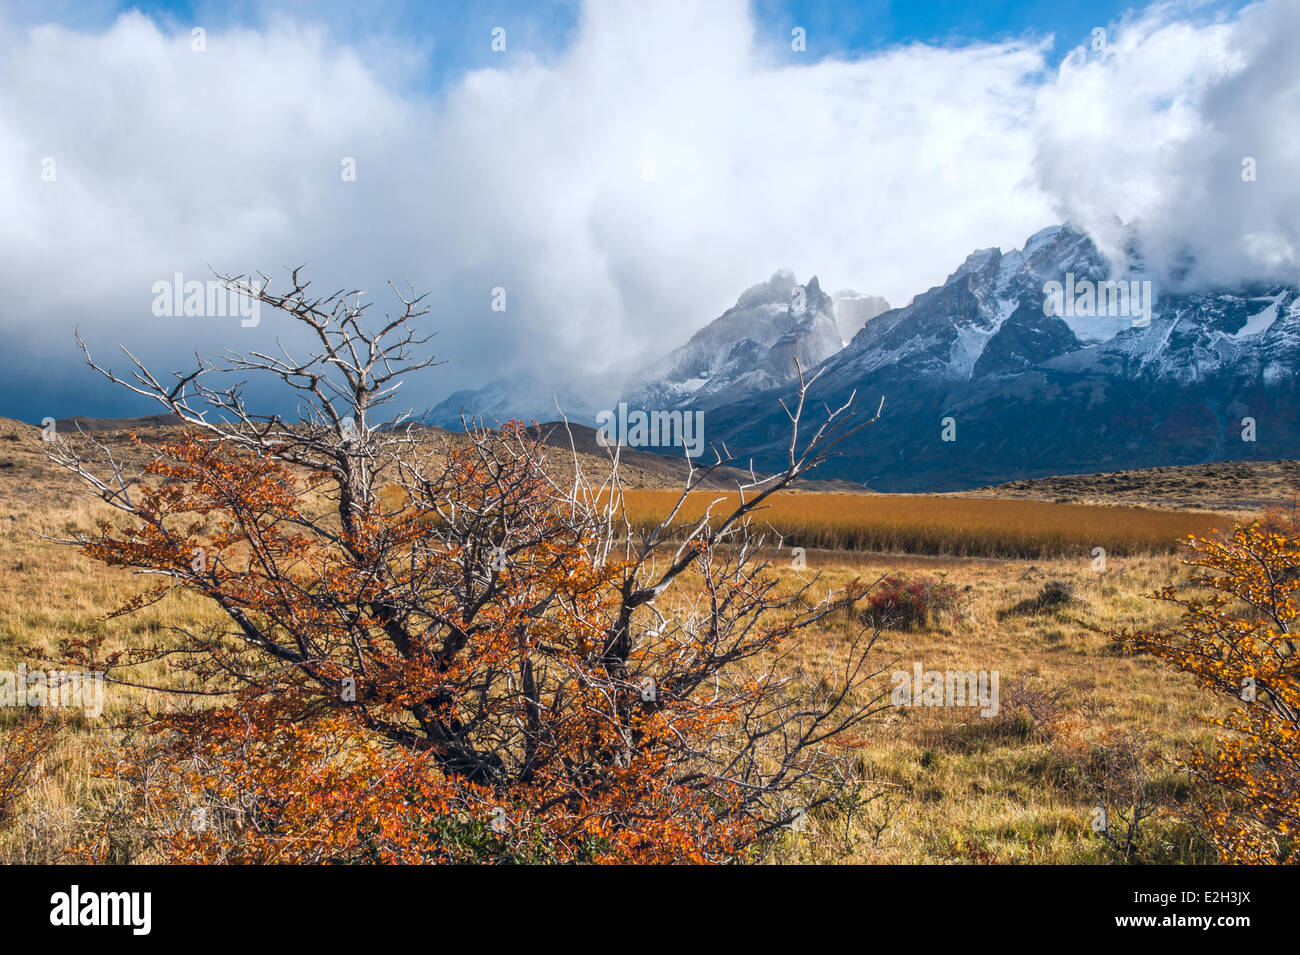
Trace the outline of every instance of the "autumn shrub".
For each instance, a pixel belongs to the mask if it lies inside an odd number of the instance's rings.
[[[877,625],[897,629],[920,629],[928,626],[931,622],[955,612],[962,593],[954,586],[936,578],[926,576],[908,577],[900,575],[891,575],[880,581],[866,600],[864,614]]]
[[[1119,645],[1128,650],[1150,654],[1191,675],[1217,705],[1204,718],[1219,730],[1214,747],[1197,750],[1184,762],[1187,770],[1199,783],[1189,813],[1226,863],[1300,863],[1300,670],[1293,636],[1300,610],[1300,540],[1294,520],[1275,513],[1264,520],[1238,524],[1231,533],[1187,539],[1183,563],[1195,569],[1185,586],[1169,585],[1151,596],[1182,608],[1179,624],[1165,631],[1112,634]]]
[[[17,804],[41,772],[59,737],[59,725],[52,719],[32,710],[22,710],[0,727],[0,830],[12,823]]]
[[[1003,678],[1000,689],[1000,711],[997,721],[1009,735],[1050,741],[1072,712],[1066,702],[1067,693],[1064,688],[1048,686],[1040,680],[1032,680],[1020,677]]]

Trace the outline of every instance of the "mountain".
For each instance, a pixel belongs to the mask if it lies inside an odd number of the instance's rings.
[[[742,293],[733,307],[692,336],[687,343],[633,377],[623,391],[629,406],[648,410],[714,406],[786,384],[795,379],[795,358],[808,370],[840,350],[857,329],[890,307],[883,298],[846,290],[827,296],[815,276],[800,286],[790,270],[782,270]],[[547,421],[556,419],[556,402],[571,422],[593,423],[598,405],[597,387],[585,391],[529,376],[495,380],[482,388],[457,391],[436,405],[424,419],[425,423],[460,431],[462,410],[467,421],[481,421],[489,425],[511,419]]]
[[[55,431],[59,434],[67,434],[81,432],[95,432],[113,430],[129,430],[137,428],[168,427],[181,425],[182,421],[178,416],[168,413],[162,413],[145,416],[125,418],[100,418],[85,416],[75,416],[58,419],[55,423]]]
[[[555,421],[558,417],[557,406],[572,421],[593,422],[596,411],[588,397],[569,386],[548,383],[530,375],[498,379],[479,389],[457,391],[433,407],[423,419],[423,423],[457,431],[463,430],[462,413],[466,422],[492,427],[511,419],[517,419],[526,423]]]
[[[841,350],[844,344],[830,296],[823,292],[815,275],[806,285],[799,285],[790,270],[777,271],[767,282],[756,284],[741,294],[735,305],[692,336],[689,341],[635,377],[624,397],[630,408],[669,409],[685,406],[707,408],[741,400],[747,396],[784,385],[795,379],[795,358],[808,370]]]
[[[985,249],[972,254],[942,284],[867,322],[848,345],[824,361],[813,397],[834,407],[855,391],[868,414],[885,398],[883,418],[848,442],[821,475],[854,480],[885,491],[954,490],[1034,477],[1225,460],[1263,460],[1300,457],[1300,290],[1291,286],[1244,285],[1232,288],[1161,292],[1144,272],[1138,250],[1113,270],[1089,237],[1065,225],[1035,233],[1020,250]],[[777,400],[791,396],[789,385],[711,407],[705,419],[706,440],[750,451],[758,468],[778,466],[788,438],[787,421]],[[1061,295],[1054,304],[1045,290],[1054,281],[1071,291],[1094,290],[1115,307],[1120,279],[1144,308],[1111,315],[1092,298]],[[1243,440],[1247,417],[1254,420],[1254,440]]]
[[[1132,237],[1120,262],[1110,263],[1088,236],[1066,225],[1041,230],[1016,250],[984,249],[972,253],[943,281],[900,309],[850,290],[827,296],[814,276],[803,286],[786,270],[743,292],[734,306],[634,379],[624,398],[634,409],[702,411],[706,444],[724,441],[762,471],[781,467],[787,449],[788,421],[779,401],[791,398],[796,356],[807,371],[821,371],[812,398],[835,407],[854,392],[867,414],[885,397],[882,419],[847,442],[817,474],[889,491],[959,490],[1041,477],[1213,462],[1300,458],[1300,291],[1295,286],[1252,284],[1207,289],[1188,286],[1196,265],[1189,258],[1166,286],[1147,275],[1141,243]],[[490,423],[512,417],[554,420],[554,389],[532,379],[501,380],[475,392],[459,392],[438,405],[425,421],[459,429],[461,409]],[[592,423],[594,403],[567,386],[557,390],[569,420]]]
[[[890,310],[889,302],[882,297],[865,295],[852,290],[840,290],[832,296],[834,314],[843,339],[847,343],[870,320]]]

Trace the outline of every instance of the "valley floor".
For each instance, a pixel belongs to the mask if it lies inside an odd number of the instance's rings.
[[[996,671],[1000,694],[997,713],[983,716],[973,706],[891,707],[840,744],[855,749],[860,798],[812,816],[801,831],[784,834],[768,858],[779,861],[935,863],[968,862],[1103,863],[1121,861],[1115,849],[1093,831],[1099,808],[1115,819],[1132,810],[1135,792],[1161,808],[1144,821],[1134,851],[1145,861],[1205,861],[1209,856],[1170,809],[1187,792],[1176,759],[1213,736],[1201,718],[1211,703],[1187,678],[1147,658],[1119,654],[1100,630],[1159,626],[1170,622],[1169,610],[1142,595],[1186,575],[1172,552],[1110,556],[1101,571],[1085,548],[1075,556],[1029,559],[935,556],[808,549],[803,569],[777,566],[788,577],[821,573],[829,586],[893,576],[947,583],[957,596],[918,624],[884,631],[879,648],[880,691],[888,694],[893,671]],[[122,646],[171,626],[201,623],[211,612],[189,597],[172,597],[124,618],[105,616],[143,586],[139,580],[44,539],[91,529],[95,510],[33,455],[24,452],[0,470],[0,669],[16,669],[26,647],[53,649],[64,638],[105,633],[110,645]],[[0,835],[0,861],[57,862],[112,802],[112,793],[91,772],[96,758],[112,758],[120,739],[114,722],[147,699],[140,691],[112,688],[103,718],[78,720],[18,807],[15,823]],[[810,663],[838,653],[846,620],[836,620],[805,637],[798,650]]]
[[[1198,719],[1207,702],[1188,679],[1149,660],[1116,654],[1107,638],[1084,627],[1147,627],[1162,620],[1161,608],[1140,596],[1179,574],[1172,556],[1114,558],[1099,575],[1088,560],[1030,561],[863,555],[813,550],[803,574],[822,572],[830,585],[893,574],[943,579],[961,594],[952,612],[918,628],[885,631],[879,650],[882,692],[894,670],[997,671],[1001,706],[994,717],[963,707],[894,708],[853,736],[864,794],[877,797],[844,816],[821,812],[781,841],[774,858],[813,861],[914,862],[1108,862],[1116,857],[1089,829],[1101,787],[1125,784],[1089,778],[1086,737],[1132,734],[1147,782],[1172,797],[1182,786],[1171,760],[1209,733]],[[70,551],[32,538],[32,530],[65,532],[83,523],[75,511],[46,510],[39,521],[10,521],[0,534],[0,669],[17,666],[20,646],[53,646],[63,637],[107,631],[113,644],[205,618],[205,609],[183,598],[170,599],[128,618],[104,619],[138,583]],[[114,719],[145,700],[140,692],[113,690],[103,719],[85,719],[66,741],[21,806],[18,822],[0,842],[0,858],[14,862],[57,861],[111,797],[90,774],[96,757],[111,757],[117,742]],[[1151,841],[1142,851],[1169,860],[1197,860],[1199,852],[1178,825],[1158,818],[1148,824]],[[838,650],[842,620],[806,637],[799,651],[813,661]],[[1052,581],[1065,581],[1077,596],[1066,606],[1038,609],[1031,602]],[[1068,715],[1080,722],[1079,739],[1058,739],[1041,719]],[[1059,696],[1050,713],[1031,716],[1024,704]]]

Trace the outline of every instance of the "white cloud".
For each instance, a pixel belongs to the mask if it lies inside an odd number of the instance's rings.
[[[1045,46],[1022,42],[949,48],[910,45],[862,58],[793,65],[766,52],[743,2],[591,5],[569,49],[542,62],[513,41],[497,69],[475,71],[435,100],[386,85],[384,66],[330,43],[311,25],[277,20],[273,28],[208,33],[206,52],[193,52],[188,31],[167,34],[141,14],[129,14],[95,35],[46,26],[26,35],[0,30],[0,204],[6,327],[30,349],[68,357],[72,323],[104,348],[121,341],[174,365],[196,349],[265,347],[278,330],[155,319],[149,314],[150,284],[177,271],[272,269],[305,261],[318,286],[361,285],[378,301],[389,278],[429,290],[438,318],[437,350],[455,364],[430,376],[425,401],[522,365],[577,374],[637,366],[674,346],[778,267],[901,302],[942,279],[975,247],[1019,245],[1035,229],[1067,216],[1113,240],[1112,217],[1139,219],[1166,247],[1185,240],[1222,274],[1294,266],[1296,211],[1296,65],[1283,44],[1295,33],[1296,7],[1279,2],[1226,24],[1189,26],[1162,9],[1112,29],[1110,53],[1044,71]],[[1259,181],[1242,194],[1238,152],[1258,157]],[[493,286],[507,287],[509,311],[495,314],[487,307]],[[44,156],[57,160],[57,182],[39,181]],[[357,161],[357,182],[341,181],[340,161]]]
[[[1300,62],[1295,55],[1294,39],[1300,31],[1300,4],[1280,0],[1247,8],[1237,18],[1196,25],[1180,20],[1186,5],[1160,4],[1112,29],[1105,52],[1079,49],[1063,63],[1058,76],[1039,92],[1035,129],[1040,145],[1035,166],[1042,184],[1055,198],[1060,214],[1093,233],[1114,255],[1119,252],[1128,223],[1140,229],[1150,265],[1162,278],[1189,255],[1197,264],[1187,281],[1196,285],[1231,282],[1244,278],[1300,280]],[[1254,160],[1256,181],[1243,181],[1243,160]]]

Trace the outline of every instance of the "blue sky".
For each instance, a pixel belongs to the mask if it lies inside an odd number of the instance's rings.
[[[281,16],[327,24],[335,42],[357,44],[365,38],[395,37],[414,50],[422,62],[404,79],[433,93],[471,69],[493,66],[492,53],[479,39],[496,26],[506,26],[511,43],[524,46],[544,61],[561,53],[576,33],[581,11],[580,0],[431,0],[378,0],[366,3],[293,0],[232,0],[228,3],[187,0],[15,0],[16,21],[59,22],[72,28],[101,29],[126,10],[140,10],[162,24],[264,28]],[[1147,5],[1114,0],[842,0],[750,0],[758,47],[796,62],[813,62],[826,57],[854,57],[909,43],[947,45],[1055,37],[1046,60],[1054,66],[1075,46],[1089,42],[1093,31]],[[1168,7],[1202,15],[1240,10],[1246,0],[1169,0]],[[788,43],[794,27],[806,30],[807,56],[796,58]]]

